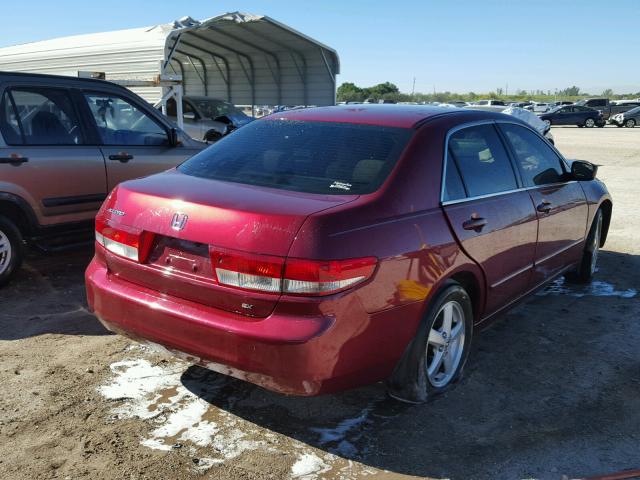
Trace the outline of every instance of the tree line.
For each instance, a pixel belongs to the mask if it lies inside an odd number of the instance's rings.
[[[507,94],[502,88],[498,88],[494,91],[485,93],[477,93],[472,91],[465,93],[446,92],[423,93],[414,93],[410,94],[401,92],[397,86],[389,81],[369,87],[360,87],[350,82],[344,82],[337,88],[337,102],[363,102],[368,100],[374,102],[382,100],[394,102],[439,102],[444,103],[454,101],[460,101],[471,102],[483,99],[497,99],[509,102],[524,101],[529,100],[547,102],[554,100],[566,100],[575,101],[585,97],[594,96],[600,96],[612,99],[635,98],[640,97],[640,92],[625,94],[616,94],[610,89],[605,89],[600,95],[583,92],[578,86],[573,86],[557,91],[545,90],[519,90],[512,94]]]

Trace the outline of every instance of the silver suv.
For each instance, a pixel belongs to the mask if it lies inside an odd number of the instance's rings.
[[[183,101],[183,115],[184,129],[192,138],[211,143],[216,141],[232,131],[252,121],[254,118],[247,115],[234,105],[226,101],[204,96],[184,96]],[[167,116],[175,122],[177,118],[176,101],[170,98],[167,102]]]

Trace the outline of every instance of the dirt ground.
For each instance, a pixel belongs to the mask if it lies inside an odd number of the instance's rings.
[[[406,406],[387,399],[382,384],[334,395],[316,398],[289,398],[198,368],[109,333],[85,310],[83,271],[92,253],[88,251],[47,256],[32,253],[15,282],[0,291],[0,479],[163,479],[362,478],[390,479],[408,476],[457,479],[576,478],[640,467],[640,295],[640,217],[636,208],[640,189],[640,129],[607,129],[553,128],[558,147],[570,158],[585,159],[601,165],[599,176],[606,181],[614,199],[614,214],[609,239],[601,257],[597,281],[584,288],[558,282],[476,336],[465,378],[456,388],[427,405]]]

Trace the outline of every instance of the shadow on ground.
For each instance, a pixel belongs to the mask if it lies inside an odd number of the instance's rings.
[[[22,267],[10,284],[0,289],[0,340],[15,340],[49,333],[72,335],[105,335],[110,334],[86,308],[84,284],[84,272],[93,254],[93,247],[87,247],[71,252],[48,254],[30,252]]]
[[[571,478],[640,467],[637,445],[640,440],[640,322],[640,297],[628,293],[640,284],[640,257],[604,251],[597,280],[611,288],[592,288],[563,284],[533,298],[478,335],[462,383],[454,389],[427,404],[414,406],[404,405],[388,399],[381,384],[333,395],[311,398],[284,397],[231,378],[222,389],[209,387],[220,375],[198,367],[191,367],[182,375],[182,385],[212,405],[255,424],[348,459],[396,473],[441,478],[560,478],[564,473]]]

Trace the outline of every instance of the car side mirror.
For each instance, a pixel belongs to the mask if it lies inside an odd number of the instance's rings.
[[[183,114],[183,119],[188,120],[196,120],[196,114],[193,112],[186,112],[184,113]]]
[[[582,181],[586,181],[593,180],[596,176],[597,171],[598,167],[592,163],[585,161],[577,160],[572,162],[571,169],[571,176],[573,180]]]

